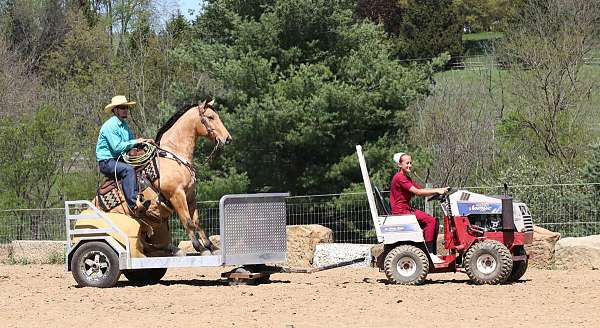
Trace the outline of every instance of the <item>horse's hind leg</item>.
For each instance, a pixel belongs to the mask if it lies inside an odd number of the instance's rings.
[[[195,218],[195,222],[190,214],[191,212],[184,192],[180,191],[175,193],[169,200],[177,213],[180,222],[186,231],[190,239],[195,250],[199,252],[213,248],[213,246],[204,233],[197,225],[198,220],[196,211],[195,210],[195,206],[193,206]],[[199,230],[201,231],[200,236],[201,240],[199,241],[195,233],[195,232]]]

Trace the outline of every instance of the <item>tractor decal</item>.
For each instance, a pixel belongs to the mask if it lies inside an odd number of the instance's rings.
[[[461,216],[465,216],[471,214],[502,214],[502,204],[486,203],[459,202],[457,202],[458,210]]]
[[[419,227],[417,225],[411,224],[402,224],[400,225],[385,225],[381,227],[381,231],[384,233],[407,232],[412,232],[417,231]]]

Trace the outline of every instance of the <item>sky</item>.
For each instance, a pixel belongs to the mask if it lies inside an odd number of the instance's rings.
[[[200,8],[200,4],[201,0],[179,0],[179,7],[181,11],[181,12],[186,18],[191,19],[197,16],[198,13]],[[190,16],[188,12],[189,9],[195,10],[193,16]]]

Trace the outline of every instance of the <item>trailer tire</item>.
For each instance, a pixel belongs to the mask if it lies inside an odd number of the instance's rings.
[[[499,242],[494,240],[485,240],[474,244],[470,247],[465,256],[464,263],[464,268],[472,282],[479,285],[488,284],[492,285],[504,283],[509,277],[512,271],[513,266],[512,255],[506,246]]]
[[[391,250],[386,256],[384,262],[384,271],[389,281],[395,284],[410,285],[420,285],[424,282],[429,272],[429,261],[425,252],[417,247],[410,245],[400,245]]]
[[[115,286],[120,276],[119,263],[117,254],[110,246],[103,242],[94,241],[81,245],[74,253],[72,257],[71,264],[72,275],[80,287],[88,287],[109,288]]]
[[[141,269],[123,270],[123,275],[132,283],[142,285],[151,285],[159,283],[166,273],[168,268],[151,268],[149,269]]]
[[[508,278],[506,282],[515,282],[519,280],[525,273],[528,267],[528,259],[526,259],[522,261],[513,261],[513,267],[511,273]],[[523,246],[516,246],[514,251],[515,255],[527,255],[527,254]]]

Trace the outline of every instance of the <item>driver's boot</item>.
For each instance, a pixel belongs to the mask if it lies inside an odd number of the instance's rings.
[[[435,250],[435,241],[430,241],[432,242],[427,242],[425,243],[429,253],[429,255],[431,259],[434,264],[440,264],[445,262],[435,254],[433,253]]]

